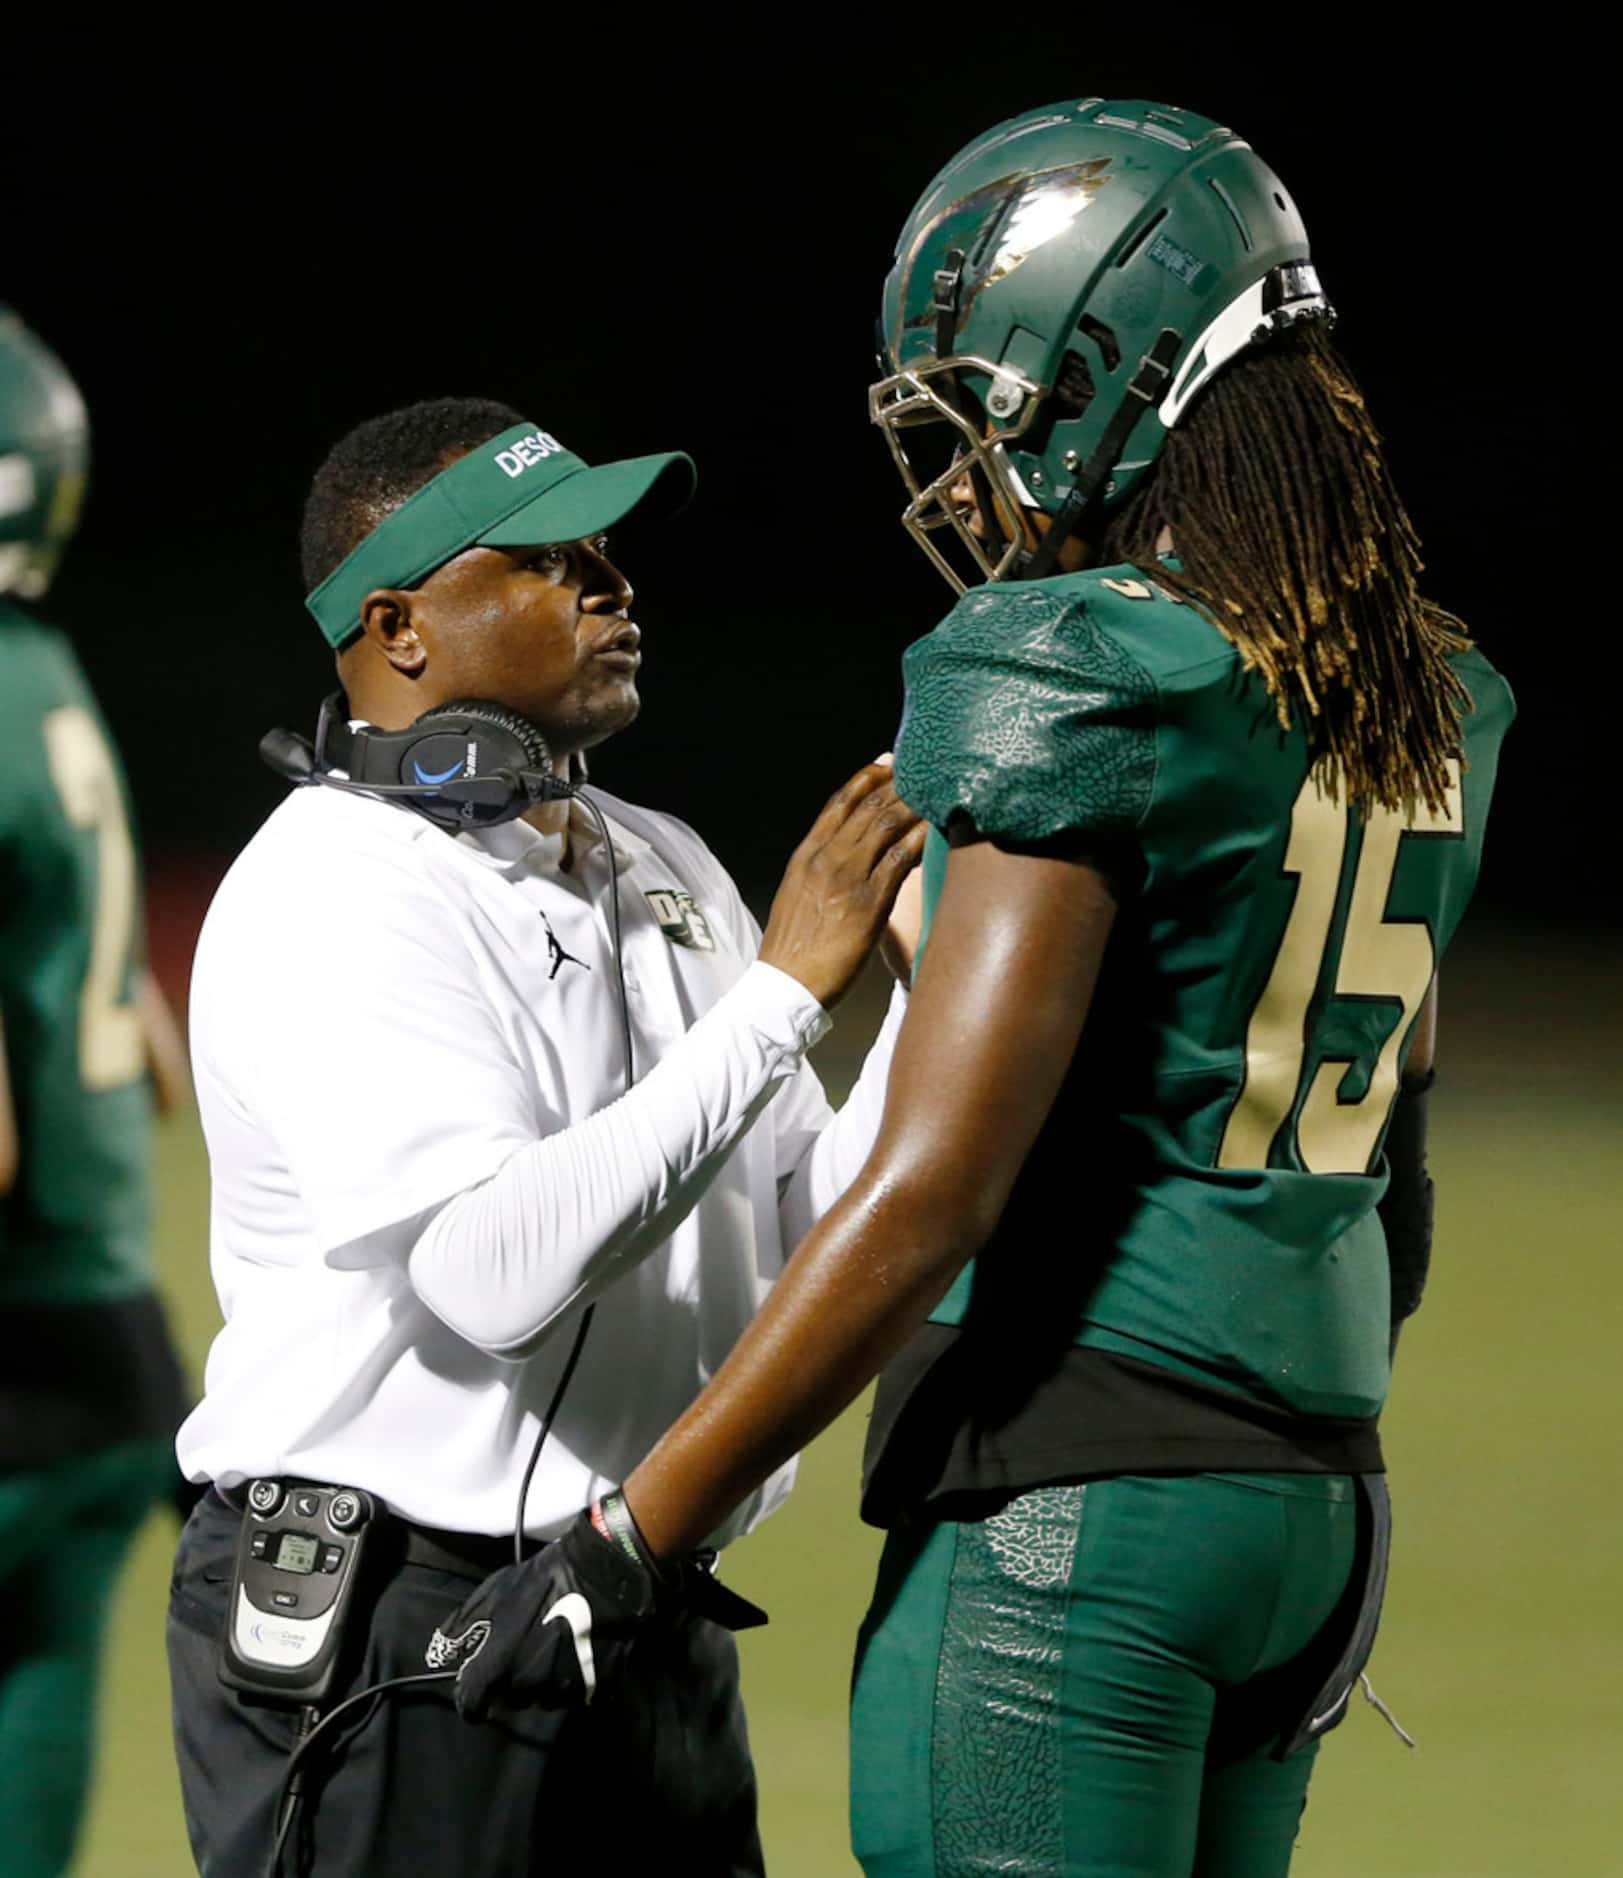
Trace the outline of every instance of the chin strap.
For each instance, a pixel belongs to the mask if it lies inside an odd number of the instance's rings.
[[[1183,337],[1176,329],[1164,328],[1142,359],[1124,398],[1038,546],[1020,559],[1013,578],[1027,580],[1044,578],[1053,572],[1059,553],[1101,495],[1138,421],[1162,397]]]

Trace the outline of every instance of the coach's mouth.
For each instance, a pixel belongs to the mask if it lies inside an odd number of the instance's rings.
[[[640,630],[635,623],[626,620],[594,647],[594,657],[623,669],[634,670],[641,664],[640,642],[641,638]]]

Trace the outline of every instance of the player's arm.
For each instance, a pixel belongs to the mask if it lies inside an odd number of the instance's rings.
[[[804,1241],[769,1298],[704,1393],[625,1483],[625,1496],[652,1551],[664,1557],[699,1544],[749,1491],[831,1422],[925,1320],[961,1268],[988,1241],[1070,1063],[1089,1005],[1116,908],[1106,876],[1081,862],[1006,852],[985,841],[954,848],[926,954],[898,1042],[878,1140],[855,1183]]]
[[[15,1184],[20,1164],[20,1147],[17,1129],[15,1105],[12,1098],[8,1063],[6,1058],[3,1018],[0,1018],[0,1197],[9,1194]]]
[[[1391,1350],[1395,1354],[1401,1325],[1420,1305],[1429,1270],[1434,1224],[1434,1187],[1427,1168],[1427,1104],[1435,1071],[1438,991],[1435,976],[1416,1021],[1385,1144],[1389,1173],[1388,1185],[1378,1209],[1386,1240],[1391,1280]]]
[[[623,1486],[584,1513],[555,1546],[494,1574],[437,1629],[427,1649],[431,1669],[457,1668],[457,1707],[475,1717],[492,1702],[589,1700],[611,1650],[666,1598],[687,1600],[730,1629],[762,1619],[705,1572],[684,1572],[682,1560],[757,1484],[827,1425],[925,1319],[959,1269],[988,1239],[1069,1064],[1090,1000],[1116,906],[1104,876],[1081,864],[1013,855],[979,842],[953,851],[930,940],[896,1049],[879,1137],[855,1184],[812,1231],[710,1385]],[[573,1650],[562,1641],[567,1610]]]
[[[192,1089],[185,1045],[173,1013],[153,973],[142,970],[137,981],[136,998],[145,1044],[148,1069],[152,1080],[155,1103],[160,1113],[170,1113],[191,1105]]]

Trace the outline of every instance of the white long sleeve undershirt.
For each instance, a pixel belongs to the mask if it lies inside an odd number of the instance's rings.
[[[785,1255],[791,1255],[814,1224],[854,1182],[876,1140],[883,1111],[891,1059],[907,1006],[907,992],[899,986],[893,989],[887,1015],[860,1073],[839,1113],[808,1139],[793,1144],[780,1140],[780,1189],[779,1218]]]
[[[757,960],[626,1095],[591,1117],[521,1148],[490,1178],[447,1201],[426,1225],[408,1257],[410,1283],[427,1305],[458,1334],[492,1355],[521,1359],[561,1314],[661,1246],[695,1205],[735,1145],[798,1072],[805,1052],[829,1026],[825,1012],[798,981]],[[845,1114],[786,1146],[794,1161],[779,1171],[786,1250],[844,1187],[865,1158],[883,1101],[884,1072],[901,1014],[897,1004]]]

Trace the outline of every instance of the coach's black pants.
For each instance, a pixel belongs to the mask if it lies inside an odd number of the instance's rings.
[[[706,1621],[684,1619],[636,1641],[624,1675],[601,1687],[591,1708],[563,1715],[540,1709],[511,1711],[474,1725],[457,1716],[446,1684],[391,1692],[334,1724],[339,1746],[317,1745],[286,1870],[326,1878],[526,1878],[581,1873],[597,1878],[644,1878],[651,1872],[746,1878],[764,1871],[755,1822],[756,1796],[731,1635]],[[240,1517],[211,1492],[199,1503],[182,1535],[172,1587],[168,1631],[176,1747],[190,1841],[203,1878],[264,1878],[273,1838],[273,1811],[295,1733],[294,1711],[256,1705],[220,1684],[217,1668]],[[376,1681],[420,1671],[433,1628],[465,1598],[475,1578],[402,1563],[380,1577],[354,1615],[367,1631],[348,1678],[326,1706]]]

